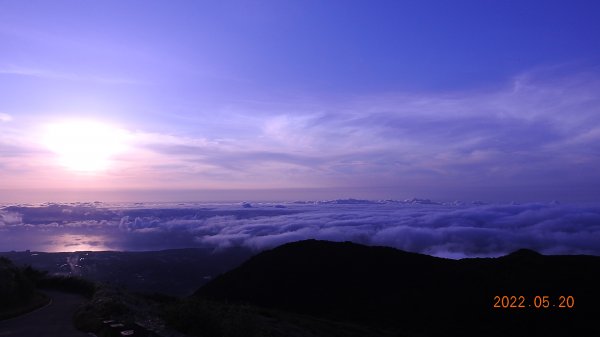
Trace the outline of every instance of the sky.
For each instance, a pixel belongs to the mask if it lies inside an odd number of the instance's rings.
[[[275,200],[345,198],[402,199],[414,196],[439,200],[534,201],[598,201],[600,197],[600,73],[600,3],[596,1],[463,1],[99,1],[24,1],[0,0],[0,202],[109,200],[120,201]]]

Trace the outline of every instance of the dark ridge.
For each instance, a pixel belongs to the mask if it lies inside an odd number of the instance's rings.
[[[372,247],[346,242],[333,242],[308,240],[283,245],[255,256],[237,268],[218,277],[199,289],[193,296],[236,303],[245,303],[344,322],[355,322],[376,328],[392,329],[401,335],[414,336],[460,335],[465,336],[555,336],[559,334],[574,336],[600,335],[600,327],[596,322],[597,305],[599,300],[600,257],[586,256],[544,256],[530,250],[520,250],[505,257],[453,260],[406,252],[386,247]],[[523,296],[525,308],[494,308],[495,296]],[[550,296],[550,308],[534,308],[535,296]],[[561,296],[574,296],[576,308],[558,308]]]
[[[539,258],[543,256],[543,255],[533,250],[529,249],[520,249],[518,250],[513,252],[505,256],[504,258]]]

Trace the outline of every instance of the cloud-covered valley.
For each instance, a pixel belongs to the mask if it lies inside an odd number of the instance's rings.
[[[271,204],[139,204],[135,205],[77,204],[49,204],[34,206],[8,206],[0,209],[0,251],[18,250],[59,251],[90,250],[154,250],[189,247],[210,247],[216,249],[243,246],[258,251],[288,242],[311,238],[389,246],[409,251],[453,258],[502,255],[521,248],[529,248],[546,254],[587,254],[600,255],[600,205],[586,204],[531,203],[525,204],[491,204],[487,205],[458,203],[444,204],[415,199],[406,202],[341,200],[322,202]]]

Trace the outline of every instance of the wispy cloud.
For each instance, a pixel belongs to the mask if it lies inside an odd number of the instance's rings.
[[[115,158],[113,168],[105,174],[108,178],[97,183],[106,186],[143,186],[147,188],[214,188],[375,187],[385,186],[409,193],[434,197],[465,198],[467,191],[474,191],[472,198],[487,198],[486,191],[503,189],[505,194],[489,193],[496,200],[555,198],[571,190],[574,199],[593,199],[599,196],[591,190],[595,182],[600,181],[600,98],[596,95],[600,88],[598,77],[586,72],[564,74],[554,69],[541,69],[517,76],[501,87],[451,92],[392,93],[348,98],[344,100],[325,99],[254,105],[250,102],[229,105],[221,110],[196,113],[195,119],[177,131],[155,131],[142,121],[127,126],[132,136],[129,151]],[[28,69],[0,69],[0,73],[19,73],[29,76],[56,76],[79,81],[79,76]],[[6,127],[16,123],[2,123]]]
[[[0,75],[8,75],[23,76],[59,80],[76,81],[91,82],[109,84],[148,84],[145,82],[133,79],[121,77],[102,76],[98,76],[90,74],[82,74],[44,69],[31,67],[9,66],[0,67]]]
[[[559,75],[550,70],[538,70],[516,77],[502,88],[448,93],[402,93],[353,98],[345,102],[323,102],[292,106],[280,105],[252,113],[252,107],[233,107],[218,117],[228,121],[226,125],[213,126],[210,131],[220,135],[220,139],[171,136],[178,141],[144,143],[144,147],[171,161],[191,167],[201,164],[223,170],[232,181],[253,179],[265,183],[265,176],[277,179],[318,184],[327,183],[340,186],[360,185],[368,181],[381,185],[403,186],[420,179],[434,181],[439,186],[458,183],[473,187],[483,182],[516,187],[524,183],[552,185],[558,176],[580,177],[582,182],[600,178],[595,168],[600,164],[599,148],[600,100],[596,94],[600,87],[600,81],[586,73]],[[245,109],[245,116],[255,116],[238,120],[226,116],[234,116]],[[243,129],[244,133],[232,132]]]
[[[11,115],[4,113],[0,113],[0,122],[8,122],[12,120],[13,119]]]

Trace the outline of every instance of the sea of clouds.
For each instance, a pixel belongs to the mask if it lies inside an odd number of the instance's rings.
[[[525,204],[490,204],[438,203],[415,199],[406,201],[335,200],[330,202],[233,204],[131,204],[127,205],[87,204],[57,204],[5,206],[0,209],[0,251],[29,249],[39,251],[108,250],[154,250],[190,247],[212,247],[216,249],[243,246],[258,251],[289,242],[311,238],[338,241],[351,241],[364,244],[389,246],[408,251],[453,258],[499,256],[525,247],[547,254],[585,254],[600,255],[600,205],[590,204],[529,203]]]

